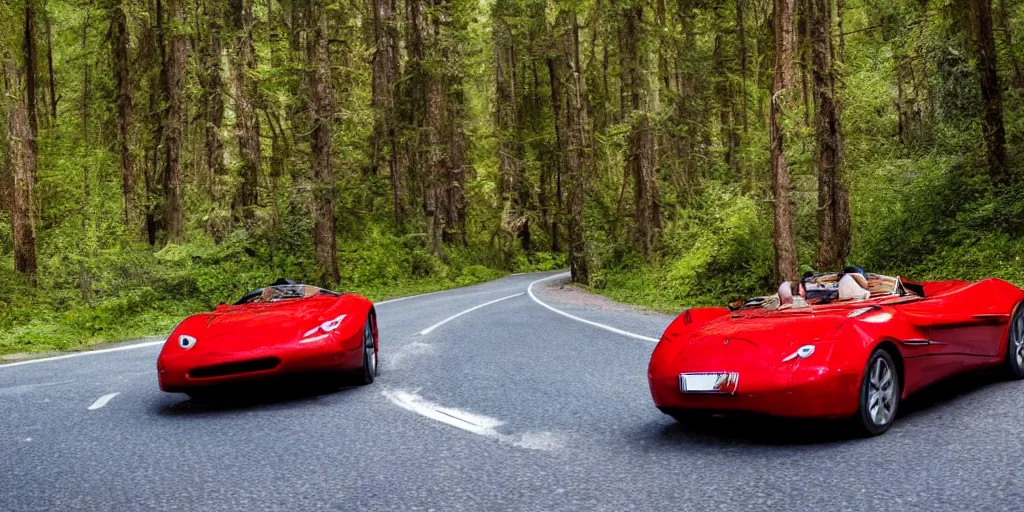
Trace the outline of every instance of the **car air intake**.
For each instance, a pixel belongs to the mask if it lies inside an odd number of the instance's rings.
[[[272,357],[207,366],[193,369],[189,373],[190,378],[209,378],[261,371],[272,369],[280,364],[280,359]]]

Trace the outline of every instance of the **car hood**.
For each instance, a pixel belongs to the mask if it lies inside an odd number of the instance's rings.
[[[310,298],[264,304],[248,304],[229,307],[225,310],[207,314],[205,326],[201,333],[193,334],[198,339],[197,348],[224,350],[231,350],[293,342],[325,321],[329,307],[337,298]]]

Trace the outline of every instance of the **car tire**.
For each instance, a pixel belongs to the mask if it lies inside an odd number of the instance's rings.
[[[896,364],[889,352],[878,347],[870,356],[864,371],[860,387],[858,412],[855,418],[854,425],[859,433],[866,436],[874,436],[882,434],[889,429],[895,420],[900,402],[901,388]]]
[[[1006,363],[1007,373],[1010,378],[1016,380],[1024,379],[1024,301],[1014,308],[1009,325],[1006,352]]]
[[[378,356],[374,341],[375,324],[372,312],[367,317],[363,332],[362,359],[362,364],[360,370],[361,379],[360,384],[367,385],[372,383],[376,377],[378,364]]]

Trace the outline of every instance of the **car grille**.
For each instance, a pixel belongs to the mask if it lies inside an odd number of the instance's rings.
[[[240,374],[254,372],[269,370],[274,368],[280,364],[280,359],[273,357],[234,362],[195,368],[189,372],[189,377],[194,378],[209,378]]]

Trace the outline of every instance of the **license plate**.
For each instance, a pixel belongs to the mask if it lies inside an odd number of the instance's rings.
[[[686,393],[726,393],[731,394],[735,393],[738,386],[739,374],[736,372],[705,372],[701,373],[686,373],[680,374],[679,379],[680,391]]]

